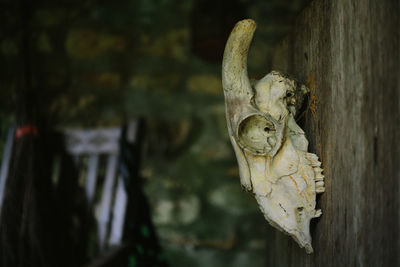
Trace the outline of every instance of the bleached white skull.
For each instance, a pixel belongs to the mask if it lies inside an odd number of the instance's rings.
[[[316,200],[316,193],[324,193],[324,185],[321,165],[316,155],[307,152],[308,144],[304,131],[298,126],[294,118],[296,110],[309,90],[304,86],[299,86],[292,80],[275,71],[271,72],[252,86],[248,78],[247,69],[247,57],[248,51],[256,25],[253,20],[248,19],[237,22],[226,44],[223,61],[222,76],[226,107],[227,122],[231,141],[238,161],[241,183],[246,190],[253,192],[262,212],[269,223],[281,231],[292,236],[300,246],[305,248],[307,253],[313,253],[309,229],[310,219],[321,216],[321,210],[315,210]]]

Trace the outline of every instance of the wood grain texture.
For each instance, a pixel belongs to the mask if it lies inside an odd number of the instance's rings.
[[[271,228],[268,237],[267,257],[269,266],[400,266],[400,248],[399,235],[400,209],[399,205],[400,171],[400,94],[399,1],[385,0],[381,1],[367,0],[358,1],[340,0],[316,0],[299,16],[291,33],[276,47],[272,61],[273,69],[289,74],[308,86],[312,92],[303,126],[310,141],[310,150],[320,156],[325,175],[326,192],[319,198],[317,206],[322,208],[323,216],[312,223],[311,229],[315,254],[308,255],[286,236]]]

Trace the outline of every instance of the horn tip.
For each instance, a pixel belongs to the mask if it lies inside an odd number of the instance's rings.
[[[257,25],[255,21],[251,19],[246,19],[242,20],[236,23],[235,28],[251,28],[253,29],[257,27]]]

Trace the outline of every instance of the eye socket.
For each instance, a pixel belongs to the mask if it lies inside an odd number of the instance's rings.
[[[286,93],[286,97],[292,97],[293,95],[293,93],[289,91],[289,92]]]
[[[264,117],[260,115],[254,115],[245,119],[240,123],[238,131],[238,136],[240,144],[245,148],[254,153],[258,154],[262,154],[267,153],[272,150],[276,143],[276,136],[275,127],[273,123]]]

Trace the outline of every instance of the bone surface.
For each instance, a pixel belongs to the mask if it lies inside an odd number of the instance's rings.
[[[248,19],[237,22],[227,42],[224,53],[222,71],[222,81],[224,90],[228,130],[231,142],[236,155],[239,168],[240,180],[243,188],[253,193],[266,219],[272,226],[289,235],[308,253],[313,252],[311,235],[309,229],[310,219],[321,216],[321,210],[316,210],[316,194],[325,191],[321,165],[316,155],[308,152],[308,142],[303,131],[295,121],[296,110],[300,107],[304,97],[309,91],[304,85],[300,85],[276,71],[272,71],[252,86],[249,80],[247,70],[247,53],[257,24],[252,20]]]

